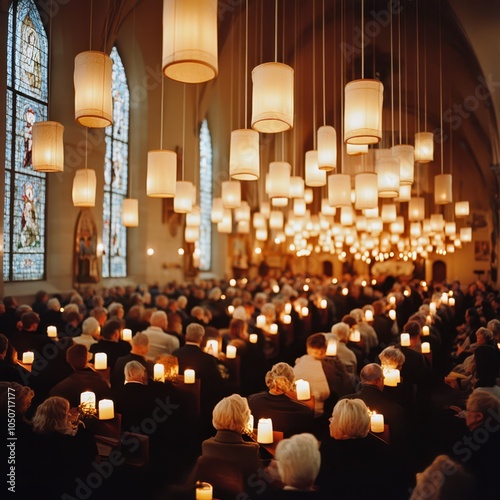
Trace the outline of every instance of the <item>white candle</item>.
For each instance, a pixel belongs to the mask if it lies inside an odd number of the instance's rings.
[[[226,351],[226,357],[229,359],[234,359],[236,358],[237,350],[236,346],[232,345],[228,345]]]
[[[425,336],[429,336],[430,334],[430,330],[429,326],[425,325],[422,328],[422,335]]]
[[[102,420],[106,420],[113,419],[114,417],[114,405],[112,400],[105,399],[101,400],[100,400],[98,405],[99,411],[99,419]]]
[[[283,323],[287,325],[291,324],[292,320],[292,319],[291,315],[287,314],[286,313],[283,317]]]
[[[253,333],[249,335],[249,339],[250,343],[255,343],[253,344],[257,343],[258,339],[258,335],[254,333]]]
[[[337,341],[332,339],[328,341],[326,355],[329,356],[336,356],[337,354]]]
[[[196,485],[196,500],[212,500],[213,498],[213,489],[211,484],[210,483],[202,482],[197,482]]]
[[[209,354],[214,355],[212,356],[218,357],[218,349],[219,345],[217,340],[213,339],[207,341],[205,351]]]
[[[327,300],[325,299],[321,299],[320,304],[320,308],[322,309],[326,309],[327,307]]]
[[[427,315],[426,317],[426,321],[427,325],[431,325],[432,323],[432,317],[431,315]]]
[[[394,321],[396,318],[396,311],[392,309],[389,311],[389,315],[390,319]]]
[[[308,316],[309,312],[309,311],[308,307],[302,307],[301,309],[301,313],[303,317]]]
[[[154,363],[154,381],[165,382],[165,374],[164,365],[160,363],[156,363],[155,365]]]
[[[432,316],[436,314],[437,307],[435,302],[430,302],[429,306],[429,310]]]
[[[383,373],[384,371],[384,385],[391,387],[396,387],[397,385],[400,381],[400,374],[399,370],[390,368],[384,368]]]
[[[229,305],[228,307],[228,311],[229,315],[231,315],[232,316],[234,312],[234,308],[235,309],[233,305]]]
[[[47,329],[47,333],[48,337],[52,338],[56,338],[57,336],[57,330],[56,326],[48,326]]]
[[[195,370],[191,369],[186,369],[184,372],[184,383],[187,384],[194,384],[195,382]]]
[[[389,297],[389,304],[394,305],[396,304],[396,297],[393,295]]]
[[[97,370],[106,370],[107,368],[107,354],[105,353],[96,353],[94,359],[94,368]]]
[[[269,444],[273,443],[273,432],[272,419],[261,418],[258,423],[257,442],[263,444]]]
[[[373,311],[367,309],[364,314],[365,316],[365,321],[373,321]]]
[[[34,361],[34,353],[30,351],[27,351],[23,353],[22,358],[22,363],[25,364],[32,364]]]
[[[295,382],[296,386],[297,399],[300,400],[309,400],[311,396],[310,395],[310,386],[309,382],[301,379],[300,379]]]
[[[371,416],[371,432],[376,433],[383,433],[384,431],[384,418],[382,414],[376,414],[376,412],[373,412]]]
[[[352,330],[349,337],[349,341],[354,342],[360,342],[360,331],[357,329],[353,329],[355,330]]]
[[[256,326],[259,328],[263,328],[266,324],[266,317],[263,315],[258,315],[256,319]]]
[[[269,330],[270,334],[277,334],[278,332],[278,325],[275,323],[274,323],[270,325]]]
[[[450,297],[448,301],[448,305],[452,307],[455,306],[455,299],[454,297]]]
[[[254,428],[254,417],[252,413],[251,415],[250,413],[249,418],[247,425],[247,432],[252,433]]]
[[[96,407],[96,397],[94,392],[90,391],[86,391],[81,393],[80,398],[80,404],[86,409],[95,409]]]
[[[429,353],[431,352],[430,347],[430,343],[428,342],[423,342],[421,345],[421,352],[424,353]]]
[[[410,346],[410,335],[407,333],[403,333],[401,334],[401,338],[400,340],[401,346],[406,346],[406,347]]]
[[[284,307],[284,310],[285,314],[290,314],[292,310],[292,304],[290,303],[286,303]]]
[[[131,329],[125,328],[122,332],[122,339],[125,341],[131,341],[132,337],[132,333]]]
[[[447,293],[445,292],[443,292],[441,296],[441,302],[444,304],[448,304],[448,299],[449,297]]]

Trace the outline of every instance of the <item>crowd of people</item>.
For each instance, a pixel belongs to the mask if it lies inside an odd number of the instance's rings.
[[[347,276],[340,279],[285,275],[280,279],[211,280],[197,283],[144,287],[85,288],[65,296],[52,296],[38,291],[32,304],[19,304],[15,297],[5,296],[0,307],[0,403],[5,414],[14,410],[16,443],[14,491],[19,498],[101,498],[118,495],[124,498],[195,498],[196,481],[206,481],[214,485],[214,498],[443,499],[497,498],[494,472],[500,467],[500,387],[497,383],[500,365],[500,293],[480,280],[463,288],[458,282],[436,285],[384,276],[377,279]],[[98,400],[111,399],[121,419],[122,439],[112,454],[105,455],[95,433],[95,417],[82,407],[80,394],[91,390]],[[284,435],[273,452],[258,444],[249,425],[250,413],[256,425],[261,418],[271,418],[274,430]],[[130,436],[147,436],[147,460],[140,464],[127,462],[125,457],[137,443]],[[187,368],[195,370],[199,391],[187,390],[182,375]],[[296,384],[299,379],[309,382],[311,399],[298,400]],[[106,375],[94,368],[95,354],[106,353],[109,370]],[[373,413],[384,416],[384,433],[370,431]],[[154,363],[163,365],[164,379],[154,380]],[[21,363],[25,352],[33,352],[34,361],[28,365]],[[123,329],[131,330],[131,340],[124,340]],[[55,327],[57,337],[48,336],[48,327]],[[228,356],[228,347],[236,349],[237,357]]]

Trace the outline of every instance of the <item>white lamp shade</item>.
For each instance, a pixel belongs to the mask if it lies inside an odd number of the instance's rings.
[[[218,69],[217,22],[217,2],[210,0],[164,0],[163,5],[163,71],[166,76],[174,80],[187,83],[199,83],[209,81],[217,75]]]
[[[214,223],[218,223],[222,221],[224,210],[223,204],[222,202],[222,198],[218,197],[214,198],[213,198],[212,204],[211,217],[211,222]]]
[[[400,167],[400,185],[409,185],[413,184],[414,178],[414,150],[413,146],[404,144],[391,147],[393,156],[399,159]]]
[[[314,195],[313,194],[313,190],[310,188],[306,188],[304,191],[304,199],[307,205],[313,202]]]
[[[189,243],[192,243],[198,241],[200,236],[200,231],[199,227],[187,226],[185,228],[185,241]]]
[[[394,198],[399,195],[400,177],[400,167],[398,159],[392,156],[386,156],[376,160],[376,170],[378,178],[378,196],[382,198]]]
[[[420,237],[422,233],[422,228],[420,222],[411,222],[410,227],[410,235],[413,237]]]
[[[224,209],[223,217],[222,219],[218,224],[217,228],[219,233],[231,233],[232,229],[232,217],[231,210],[229,209]]]
[[[221,187],[222,202],[225,209],[232,209],[241,206],[241,185],[239,181],[223,181]]]
[[[250,225],[249,221],[244,220],[240,220],[237,224],[237,233],[242,234],[248,234],[250,231]]]
[[[377,174],[371,173],[362,173],[355,176],[355,186],[356,196],[355,209],[370,209],[376,207],[378,204],[378,187]]]
[[[290,188],[289,197],[292,198],[303,198],[304,196],[304,192],[305,186],[304,179],[298,176],[293,176],[291,177],[290,178]]]
[[[434,190],[435,198],[434,200],[436,205],[452,203],[452,174],[441,174],[435,176]]]
[[[293,211],[294,215],[299,216],[304,216],[306,212],[306,205],[305,200],[300,198],[296,198],[293,202]]]
[[[397,215],[396,205],[394,204],[384,204],[386,205],[382,205],[381,215],[381,219],[383,223],[391,223],[396,221]]]
[[[368,144],[346,144],[346,151],[347,155],[351,156],[355,156],[368,153]]]
[[[152,150],[148,152],[147,167],[147,195],[151,197],[168,198],[173,198],[176,194],[177,168],[177,153],[167,150]]]
[[[186,226],[191,227],[200,227],[201,223],[201,216],[200,207],[198,206],[193,206],[191,212],[187,213],[186,216]]]
[[[336,207],[344,207],[351,206],[351,177],[346,174],[336,174],[328,176],[328,197],[330,205]]]
[[[64,126],[58,122],[52,121],[42,121],[33,123],[32,132],[32,162],[34,170],[40,172],[62,172],[64,169],[64,147],[63,140]]]
[[[240,180],[255,180],[259,178],[260,174],[259,134],[257,131],[250,129],[240,129],[231,132],[230,153],[229,167],[231,179]]]
[[[276,133],[288,130],[293,127],[294,99],[294,70],[289,66],[281,63],[273,62],[269,62],[257,66],[253,69],[252,74],[253,89],[252,92],[252,128],[259,132],[268,133]]]
[[[179,213],[189,213],[192,209],[193,203],[192,196],[193,190],[193,186],[191,182],[185,181],[176,181],[176,193],[174,199],[174,212]]]
[[[128,227],[137,227],[139,224],[139,212],[138,199],[127,198],[123,200],[122,209],[122,222],[123,226]]]
[[[397,217],[395,222],[391,223],[390,228],[391,233],[396,234],[403,234],[404,232],[404,219],[402,216],[398,216],[400,217]]]
[[[306,151],[305,158],[305,185],[312,187],[317,187],[326,185],[326,171],[319,169],[318,160],[318,153],[316,150]]]
[[[415,135],[415,162],[426,163],[434,160],[434,146],[433,133],[429,132],[417,132]]]
[[[445,228],[445,235],[451,237],[455,238],[454,237],[456,233],[456,223],[452,221],[450,222],[446,222],[445,225],[444,230]]]
[[[234,216],[235,222],[247,221],[248,223],[250,220],[250,207],[247,201],[242,201],[240,206],[234,209]]]
[[[470,227],[464,227],[460,229],[460,240],[463,242],[471,242],[472,240],[472,228]]]
[[[328,198],[322,198],[321,201],[321,213],[326,216],[335,216],[336,212],[336,208],[331,206],[329,202]]]
[[[105,128],[113,123],[112,116],[112,94],[111,90],[112,78],[112,60],[106,53],[98,51],[86,51],[78,54],[75,58],[74,80],[75,92],[75,119],[80,125],[92,128]]]
[[[337,138],[334,126],[320,126],[317,132],[318,166],[320,170],[330,171],[335,169],[337,164]]]
[[[430,219],[430,227],[432,232],[440,232],[443,230],[444,226],[444,219],[442,214],[431,214]]]
[[[409,184],[400,184],[400,188],[399,195],[395,200],[395,201],[400,202],[409,202],[411,198],[411,185]]]
[[[362,79],[352,81],[346,84],[345,89],[344,137],[346,144],[371,144],[378,143],[382,137],[382,118],[383,96],[383,85],[379,80]]]
[[[458,218],[465,217],[469,215],[469,202],[467,201],[462,201],[460,202],[456,202],[455,205],[455,216]]]
[[[354,211],[352,207],[350,206],[343,206],[341,209],[341,224],[344,226],[349,226],[353,225],[354,221]]]
[[[267,227],[266,219],[262,213],[258,212],[257,212],[253,214],[253,227],[256,229],[262,229]]]
[[[414,197],[410,199],[408,207],[408,221],[422,221],[425,217],[425,199],[422,197]]]
[[[256,229],[256,233],[255,234],[256,240],[261,241],[266,241],[268,237],[268,233],[266,228],[258,228],[260,229]]]
[[[269,166],[269,174],[267,177],[267,193],[270,199],[272,200],[276,198],[281,199],[288,199],[290,192],[290,178],[291,166],[289,163],[280,161],[271,162]]]
[[[277,211],[271,211],[269,221],[269,225],[270,229],[282,229],[284,224],[284,217],[283,212]]]
[[[75,172],[75,176],[73,182],[72,195],[73,205],[76,207],[95,207],[96,187],[96,175],[94,170],[88,169],[80,169]]]

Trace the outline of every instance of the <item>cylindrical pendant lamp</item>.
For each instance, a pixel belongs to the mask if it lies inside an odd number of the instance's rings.
[[[408,207],[408,217],[409,221],[422,221],[425,217],[425,199],[422,197],[414,197],[410,199]]]
[[[230,153],[229,167],[231,179],[250,181],[258,179],[260,175],[259,133],[251,129],[239,129],[231,132]]]
[[[351,206],[351,177],[346,174],[335,174],[328,177],[328,196],[330,205],[336,207]]]
[[[426,163],[433,161],[434,157],[434,142],[433,133],[429,132],[416,132],[415,135],[415,162]]]
[[[184,237],[186,242],[191,243],[198,241],[200,236],[200,231],[199,227],[190,226],[186,226],[185,229],[185,233]]]
[[[413,237],[417,238],[421,236],[422,232],[421,223],[419,222],[411,222],[410,227],[410,235]]]
[[[290,193],[290,178],[291,166],[289,163],[281,161],[270,162],[269,169],[269,174],[267,178],[267,194],[271,200],[278,199],[283,199],[288,200]]]
[[[111,91],[112,79],[112,60],[106,53],[98,51],[86,51],[78,54],[75,58],[74,80],[75,92],[75,118],[78,123],[83,126],[93,128],[105,128],[113,123],[112,116],[112,95]]]
[[[368,153],[368,145],[366,144],[346,144],[346,151],[347,155],[351,156],[355,156]]]
[[[52,121],[42,121],[33,123],[32,132],[32,162],[34,170],[40,172],[62,172],[64,169],[64,149],[63,138],[64,126],[58,122]]]
[[[174,212],[179,213],[189,213],[192,209],[193,201],[192,197],[193,190],[193,186],[191,182],[185,181],[176,181],[176,193],[174,199]]]
[[[335,128],[331,126],[320,126],[317,132],[317,142],[318,162],[318,166],[320,170],[330,171],[335,169],[337,164],[337,138]]]
[[[458,218],[465,217],[469,215],[469,202],[467,201],[462,201],[460,202],[456,202],[455,205],[455,216]]]
[[[409,202],[411,198],[411,186],[410,184],[406,184],[404,185],[400,184],[400,188],[399,195],[395,200],[395,201],[400,202]]]
[[[263,214],[259,212],[255,212],[253,215],[253,227],[256,229],[262,229],[267,227],[266,224],[266,220]]]
[[[318,160],[318,153],[316,150],[306,151],[305,158],[305,185],[312,187],[317,187],[326,185],[326,171],[319,169]]]
[[[151,197],[169,198],[173,198],[176,194],[177,166],[177,155],[175,152],[166,150],[153,150],[148,152],[147,167],[147,195]]]
[[[244,220],[240,220],[237,224],[237,233],[240,234],[248,234],[250,231],[250,225],[249,221]]]
[[[241,185],[239,181],[223,181],[221,187],[221,192],[223,205],[225,209],[232,209],[241,206]]]
[[[222,221],[224,210],[223,204],[222,202],[222,198],[218,197],[214,197],[212,203],[211,218],[211,222],[214,223],[218,223]]]
[[[240,206],[234,209],[234,216],[235,222],[246,221],[250,221],[250,207],[247,201],[242,201]]]
[[[395,222],[391,223],[390,228],[391,233],[399,235],[404,233],[404,219],[402,216],[398,216]]]
[[[259,132],[268,133],[276,133],[288,130],[293,127],[294,98],[294,70],[289,66],[285,64],[276,62],[268,62],[257,66],[253,69],[252,74],[253,89],[252,90],[252,128]]]
[[[75,176],[73,181],[72,194],[73,205],[76,207],[95,207],[96,187],[96,175],[94,170],[84,168],[86,169],[80,169],[75,172]]]
[[[266,228],[258,228],[260,229],[256,229],[255,236],[257,241],[266,241],[268,237],[268,232]]]
[[[193,206],[191,211],[187,213],[186,214],[186,226],[191,227],[200,227],[201,223],[201,216],[200,207],[198,206]]]
[[[231,210],[226,208],[225,207],[222,220],[219,222],[217,228],[219,233],[227,233],[225,234],[231,233],[232,229],[232,217]]]
[[[289,197],[292,198],[303,198],[304,196],[305,183],[303,178],[299,176],[294,176],[290,177],[290,192]]]
[[[439,233],[439,232],[443,231],[444,225],[444,219],[442,214],[431,214],[430,219],[430,223],[431,231],[435,233]]]
[[[379,80],[363,79],[352,81],[346,84],[345,89],[344,135],[344,139],[347,144],[371,144],[378,143],[382,137],[382,118],[383,96],[383,85]]]
[[[218,75],[217,12],[217,2],[210,0],[164,0],[163,5],[163,71],[166,76],[174,80],[186,83],[200,83],[208,81]]]
[[[310,188],[305,188],[304,193],[304,199],[307,205],[313,202],[314,197],[313,190]]]
[[[452,174],[441,174],[435,176],[434,192],[435,196],[434,200],[436,205],[452,203]]]
[[[123,226],[128,227],[137,227],[139,224],[139,214],[138,199],[127,198],[123,200],[122,209],[122,222]]]
[[[299,216],[304,216],[306,212],[306,204],[304,199],[300,198],[297,198],[293,200],[293,211],[294,215]]]
[[[454,237],[456,233],[456,224],[454,221],[450,221],[445,223],[445,235],[449,237]]]
[[[270,229],[282,229],[284,224],[284,219],[283,212],[279,211],[271,211],[269,221],[269,225]]]
[[[349,226],[353,225],[354,221],[354,211],[352,207],[350,206],[342,206],[341,209],[341,224],[344,226]]]
[[[381,219],[383,223],[391,223],[396,221],[397,215],[396,205],[394,204],[386,204],[382,205],[381,215]]]
[[[472,240],[472,228],[470,227],[464,227],[460,229],[460,240],[463,242],[471,242]]]
[[[410,145],[403,144],[401,145],[397,145],[392,147],[393,156],[399,159],[400,165],[400,185],[409,185],[413,184],[414,178],[414,148]]]
[[[363,209],[370,209],[376,207],[378,204],[378,187],[377,174],[371,173],[362,173],[355,176],[355,185],[356,197],[355,208],[360,210]]]
[[[400,179],[400,167],[398,159],[392,156],[386,156],[376,160],[376,170],[378,178],[378,196],[382,198],[394,198],[399,195]]]

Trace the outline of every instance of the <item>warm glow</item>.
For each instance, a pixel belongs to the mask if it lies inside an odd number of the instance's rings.
[[[331,126],[320,126],[317,132],[317,142],[318,162],[318,166],[320,170],[330,171],[335,169],[337,164],[337,140],[335,128]]]
[[[32,162],[34,170],[40,172],[62,172],[64,169],[64,147],[63,140],[64,126],[58,122],[52,121],[42,121],[33,123],[32,132]]]
[[[126,227],[137,227],[139,224],[139,214],[138,199],[127,198],[123,200],[122,211],[122,224]]]
[[[148,151],[147,164],[146,191],[147,195],[151,197],[172,198],[176,195],[177,165],[177,153],[167,150],[152,150]]]
[[[73,182],[72,195],[73,205],[76,207],[95,207],[96,185],[96,175],[94,170],[85,168],[85,169],[76,170]]]
[[[238,180],[255,180],[259,178],[260,174],[259,136],[257,131],[250,129],[240,129],[231,132],[229,169],[231,178]]]

